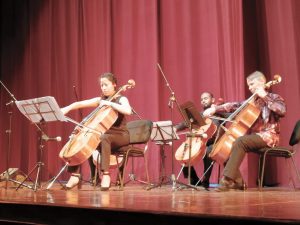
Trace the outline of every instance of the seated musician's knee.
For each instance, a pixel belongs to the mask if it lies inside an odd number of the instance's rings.
[[[103,141],[108,140],[108,135],[107,134],[103,134],[100,136],[100,140]]]
[[[240,136],[242,137],[238,137],[233,144],[232,149],[242,149],[246,151],[246,139],[245,137],[247,136]]]

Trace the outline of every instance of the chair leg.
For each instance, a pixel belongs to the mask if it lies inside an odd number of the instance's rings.
[[[119,155],[115,154],[117,155],[115,155],[117,164],[118,172],[118,177],[120,184],[120,189],[123,190],[123,185],[124,187],[123,180],[123,174],[125,165],[124,164],[125,162],[123,161],[121,166],[118,160]],[[123,160],[125,160],[124,158]],[[122,167],[123,165],[123,169]]]
[[[263,159],[261,171],[261,175],[260,180],[259,188],[260,192],[262,189],[264,177],[265,162],[265,161],[268,150],[265,152],[264,151],[263,158]]]
[[[148,161],[146,156],[144,153],[144,161],[145,169],[146,173],[147,183],[150,184],[149,174],[148,169],[148,165],[147,161]]]
[[[288,182],[289,186],[291,181],[294,188],[295,190],[296,187],[294,179],[293,179],[291,171],[292,169],[289,161],[287,159],[289,158],[285,158],[285,161],[288,166],[289,180],[289,184]]]
[[[124,183],[125,169],[128,161],[128,157],[129,151],[127,151],[125,155],[125,158],[123,162],[123,165],[121,177],[121,182],[120,187],[122,191],[124,188]]]
[[[258,170],[257,181],[258,183],[257,184],[260,189],[261,183],[261,173],[262,167],[261,169],[262,165],[262,155],[259,155],[258,166]]]
[[[293,158],[293,156],[291,156],[291,159],[295,170],[299,181],[300,183],[300,175],[297,167]],[[296,187],[295,186],[295,188],[296,188]]]
[[[94,179],[93,184],[94,189],[96,188],[97,184],[97,179],[100,175],[100,170],[99,166],[100,162],[100,152],[97,157],[97,162],[95,168],[95,179],[94,177],[95,181]]]

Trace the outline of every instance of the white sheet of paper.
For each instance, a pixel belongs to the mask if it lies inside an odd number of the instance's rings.
[[[173,126],[172,125],[172,121],[159,121],[157,122],[153,122],[153,127],[151,135],[151,140],[156,141],[168,141],[172,140],[172,134],[173,134],[173,140],[178,140],[179,138],[179,137],[176,132],[174,126]],[[173,132],[172,131],[172,127],[173,127]]]
[[[66,117],[63,114],[54,97],[50,96],[47,96],[38,98],[19,101],[16,101],[16,104],[21,113],[31,121],[35,123],[39,122],[43,119],[47,122],[60,120],[58,121],[67,121]]]

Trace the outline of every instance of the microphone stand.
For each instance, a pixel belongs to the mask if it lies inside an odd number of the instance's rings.
[[[3,83],[0,79],[0,83],[11,97],[11,101],[7,103],[6,102],[6,106],[9,106],[10,108],[8,112],[9,116],[9,129],[5,131],[8,135],[8,148],[6,162],[6,168],[7,166],[6,173],[7,173],[6,180],[6,190],[8,187],[8,181],[11,181],[17,184],[19,184],[16,189],[17,190],[22,186],[26,187],[35,191],[37,190],[37,185],[39,184],[40,186],[40,179],[39,181],[41,171],[44,164],[45,163],[41,162],[42,156],[42,151],[44,146],[43,142],[44,140],[45,139],[41,137],[48,137],[43,131],[41,127],[37,124],[33,123],[36,127],[38,131],[40,134],[40,140],[39,147],[40,153],[39,162],[37,162],[36,166],[30,171],[28,175],[22,172],[25,176],[25,177],[22,182],[17,181],[10,178],[9,163],[9,157],[11,150],[11,143],[12,125],[12,121],[13,111],[12,106],[17,100],[14,96]],[[24,183],[30,175],[37,167],[37,172],[35,181],[33,185],[32,186]],[[43,120],[39,122],[42,124]]]
[[[5,189],[9,188],[8,187],[8,181],[14,181],[10,179],[9,162],[9,158],[11,150],[11,140],[12,128],[12,124],[13,110],[12,105],[16,100],[14,96],[2,82],[0,79],[0,83],[4,88],[10,96],[12,100],[5,104],[8,108],[9,124],[9,128],[5,131],[7,134],[7,139],[8,147],[6,161],[6,182]]]
[[[187,120],[186,119],[183,114],[182,109],[181,109],[175,96],[175,93],[170,86],[170,85],[159,63],[157,63],[157,65],[162,75],[171,94],[168,105],[170,109],[171,121],[173,121],[173,109],[174,103],[175,103],[185,123],[191,127],[191,122]],[[179,182],[175,176],[174,171],[174,157],[173,159],[174,153],[174,146],[173,141],[174,141],[173,137],[176,135],[174,135],[173,122],[172,125],[172,131],[171,150],[172,158],[171,163],[171,167],[172,175],[171,173],[172,189],[173,191],[177,189],[176,186],[177,182],[178,183],[185,186],[198,190],[197,187],[194,186],[190,184],[190,170],[191,172],[190,166],[190,162],[189,165],[188,176],[189,184],[184,184],[186,183]]]

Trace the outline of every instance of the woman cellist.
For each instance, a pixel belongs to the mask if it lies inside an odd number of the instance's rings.
[[[110,157],[112,149],[121,147],[129,144],[129,133],[126,127],[126,120],[125,115],[129,115],[132,113],[132,109],[127,98],[121,95],[113,96],[116,92],[117,80],[115,76],[111,73],[104,73],[99,77],[99,81],[102,93],[102,96],[82,101],[75,102],[61,109],[64,114],[67,114],[71,110],[89,107],[109,106],[116,111],[118,116],[116,121],[105,133],[101,135],[100,139],[101,141],[97,149],[101,152],[101,170],[102,174],[101,185],[101,190],[108,190],[110,186],[110,182],[109,167]],[[70,178],[66,185],[66,189],[70,189],[78,185],[80,181],[79,165],[74,166],[69,166],[68,171],[72,173]],[[112,99],[108,100],[111,96],[115,97]]]
[[[258,110],[257,118],[246,135],[238,137],[233,143],[231,149],[231,153],[224,169],[223,176],[217,191],[227,191],[231,189],[238,189],[243,190],[245,186],[239,168],[247,152],[255,152],[265,147],[270,146],[272,147],[278,145],[279,141],[279,135],[280,129],[279,124],[280,118],[284,116],[286,112],[286,106],[282,97],[277,94],[271,93],[267,91],[268,85],[266,85],[266,78],[261,72],[257,71],[247,76],[247,84],[254,97],[252,103]],[[221,111],[232,112],[238,108],[243,104],[239,103],[226,103],[217,107],[212,107],[204,111],[204,116],[211,116],[217,112],[223,112]],[[280,77],[278,76],[275,82],[280,83]]]

